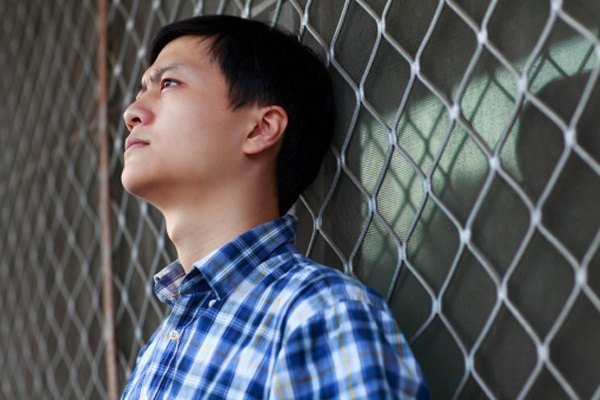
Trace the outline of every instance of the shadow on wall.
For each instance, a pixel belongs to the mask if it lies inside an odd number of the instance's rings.
[[[573,121],[573,137],[563,131],[536,107],[527,107],[523,113],[517,152],[523,179],[523,188],[531,199],[541,206],[541,229],[537,229],[509,285],[509,298],[514,301],[541,339],[549,343],[549,359],[573,387],[580,398],[591,398],[597,389],[600,376],[596,363],[600,358],[600,314],[598,299],[600,295],[600,251],[592,246],[600,231],[600,112],[600,80],[597,79],[587,101],[583,97],[591,77],[588,73],[554,81],[546,86],[537,96],[568,125]],[[556,383],[545,370],[548,380],[539,380],[537,399],[556,390]],[[573,141],[575,149],[571,148],[569,141]],[[560,314],[564,311],[569,311],[566,316]],[[539,230],[548,230],[542,235]]]
[[[598,167],[600,155],[600,85],[597,81],[587,101],[581,99],[590,79],[589,72],[553,81],[535,95],[550,111],[546,113],[529,103],[523,107],[517,132],[516,149],[519,176],[513,177],[519,186],[516,190],[497,174],[473,222],[470,245],[462,246],[458,230],[445,213],[430,201],[417,228],[407,244],[408,261],[421,273],[437,296],[441,295],[441,314],[434,317],[412,346],[430,379],[434,398],[448,398],[453,392],[460,398],[478,398],[487,396],[480,386],[482,382],[499,398],[516,398],[529,383],[528,398],[564,398],[573,393],[582,398],[591,398],[597,389],[600,373],[595,366],[600,355],[600,311],[597,306],[600,295],[600,252],[594,242],[600,232],[600,178]],[[405,267],[390,302],[405,333],[410,337],[431,317],[432,299]],[[437,195],[445,205],[452,208],[481,192],[482,181],[454,180]],[[576,117],[574,148],[565,146],[566,135],[553,119],[552,114],[567,125]],[[539,349],[547,346],[549,367],[538,361]],[[531,205],[541,210],[540,225],[532,224]],[[498,289],[505,285],[507,301],[500,301]],[[466,367],[465,361],[472,353],[474,362],[471,368]],[[577,276],[582,270],[586,279],[578,283]],[[571,387],[565,390],[562,379]]]

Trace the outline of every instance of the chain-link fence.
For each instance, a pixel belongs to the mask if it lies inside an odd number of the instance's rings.
[[[122,110],[132,101],[145,67],[145,47],[159,25],[196,14],[226,13],[263,20],[295,32],[327,61],[337,89],[338,125],[335,140],[319,178],[294,208],[300,220],[299,247],[318,260],[357,276],[386,296],[424,369],[434,398],[589,398],[600,399],[600,155],[600,3],[596,0],[326,0],[184,1],[3,0],[0,4],[0,363],[0,399],[108,399],[123,388],[141,347],[167,311],[152,295],[151,276],[174,257],[159,212],[123,191],[119,181],[126,130],[121,120]]]

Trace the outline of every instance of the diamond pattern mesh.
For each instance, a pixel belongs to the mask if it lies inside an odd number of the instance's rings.
[[[600,4],[595,0],[553,0],[530,2],[515,0],[366,0],[144,1],[140,0],[82,1],[7,0],[0,3],[0,69],[0,236],[0,398],[104,399],[112,397],[111,374],[121,391],[133,367],[137,354],[167,311],[152,295],[151,276],[175,257],[159,212],[123,191],[119,181],[126,130],[120,115],[133,98],[145,65],[145,48],[159,25],[196,14],[226,13],[257,19],[292,30],[327,61],[336,87],[338,118],[335,140],[318,179],[294,207],[300,219],[299,247],[317,260],[354,275],[380,292],[389,302],[429,381],[433,398],[600,398],[600,179]],[[98,7],[106,6],[108,54],[107,59],[108,161],[103,163],[98,145],[100,94],[96,58],[101,37]],[[107,309],[101,285],[107,270],[112,284],[114,307]],[[106,332],[106,314],[114,320],[114,332]],[[103,206],[111,212],[109,224],[102,223]],[[101,255],[107,245],[111,256],[108,265]],[[99,183],[101,174],[108,174],[108,189]],[[109,244],[101,236],[110,228]]]

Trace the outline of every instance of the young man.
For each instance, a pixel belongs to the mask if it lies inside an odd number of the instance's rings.
[[[386,304],[377,294],[346,275],[305,258],[294,248],[295,218],[284,214],[316,175],[333,133],[333,105],[330,79],[323,64],[296,39],[258,22],[227,16],[207,16],[180,21],[160,29],[152,45],[149,70],[143,75],[141,91],[123,115],[130,133],[126,141],[122,179],[125,189],[155,205],[165,216],[169,236],[180,258],[155,276],[156,295],[173,310],[142,351],[122,398],[182,399],[311,398],[419,398],[428,396],[421,372],[409,348],[397,328]]]

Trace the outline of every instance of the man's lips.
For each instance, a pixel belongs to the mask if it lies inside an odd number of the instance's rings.
[[[149,142],[143,140],[137,137],[131,136],[130,136],[126,139],[125,146],[125,152],[126,152],[131,149],[143,146],[149,144]]]

